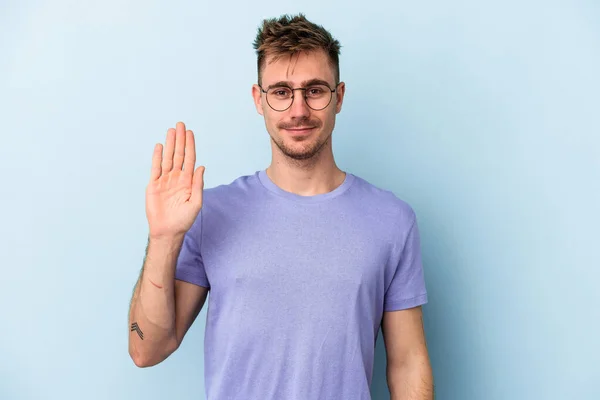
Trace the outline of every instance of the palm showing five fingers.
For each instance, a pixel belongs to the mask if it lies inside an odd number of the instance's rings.
[[[203,179],[204,167],[195,168],[196,159],[194,133],[190,130],[186,130],[184,123],[178,122],[175,128],[168,129],[164,152],[162,144],[156,144],[152,159],[151,177],[146,189],[146,211],[151,237],[157,238],[179,236],[184,234],[190,229],[202,206]]]

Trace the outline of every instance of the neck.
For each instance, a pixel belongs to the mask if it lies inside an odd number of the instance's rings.
[[[343,183],[346,174],[337,167],[331,149],[327,146],[310,160],[297,160],[291,159],[280,152],[274,152],[271,164],[266,170],[267,176],[279,187],[283,190],[296,194],[304,196],[310,196],[328,193],[332,191]]]

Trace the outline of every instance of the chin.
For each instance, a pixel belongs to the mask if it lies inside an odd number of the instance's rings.
[[[313,152],[315,151],[312,151],[308,152],[290,152],[284,153],[287,157],[297,161],[303,161],[313,159],[318,153]]]
[[[325,143],[321,143],[315,139],[306,139],[301,141],[289,141],[284,140],[282,145],[279,145],[280,150],[288,157],[297,160],[307,160],[312,158],[316,156],[323,148]]]
[[[321,151],[327,142],[329,138],[322,138],[323,131],[321,127],[305,135],[294,135],[285,130],[274,128],[274,135],[269,132],[272,141],[286,157],[299,161],[313,158]]]

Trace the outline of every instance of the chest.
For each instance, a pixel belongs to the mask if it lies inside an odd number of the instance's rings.
[[[204,237],[203,258],[206,272],[214,292],[223,294],[235,290],[259,297],[261,293],[268,294],[269,301],[289,302],[296,298],[306,302],[312,299],[320,301],[343,302],[358,296],[375,297],[383,292],[386,263],[389,256],[389,247],[384,239],[377,237],[377,233],[354,222],[340,218],[317,218],[305,215],[301,218],[281,217],[271,219],[264,216],[260,222],[246,221],[235,224],[226,224],[232,228]]]

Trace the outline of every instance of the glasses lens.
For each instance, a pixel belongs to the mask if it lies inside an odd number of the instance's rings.
[[[280,111],[287,109],[291,105],[293,97],[293,93],[291,89],[287,87],[277,87],[269,89],[267,93],[267,101],[270,106],[275,110]]]
[[[315,110],[320,110],[325,108],[329,105],[332,95],[332,93],[328,86],[322,85],[315,85],[307,88],[305,92],[306,96],[307,103],[309,107]]]

